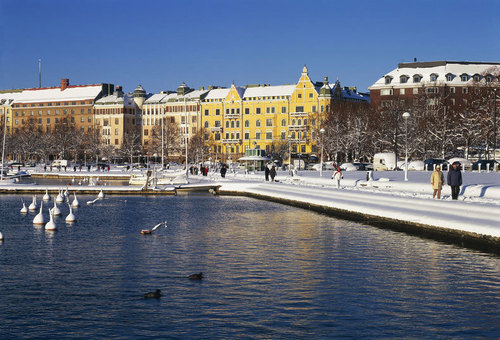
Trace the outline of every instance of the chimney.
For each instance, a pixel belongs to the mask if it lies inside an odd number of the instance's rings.
[[[115,93],[117,97],[123,97],[123,95],[122,86],[116,86]]]
[[[62,78],[61,81],[61,91],[64,91],[69,85],[69,79],[65,78]]]

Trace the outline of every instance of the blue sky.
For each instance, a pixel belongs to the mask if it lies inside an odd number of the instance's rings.
[[[42,86],[57,86],[62,78],[70,78],[70,84],[90,84],[106,82],[122,85],[127,93],[140,84],[149,92],[175,89],[182,81],[194,88],[210,85],[228,86],[234,81],[236,85],[267,83],[275,85],[297,82],[304,64],[308,65],[310,77],[319,82],[326,74],[332,82],[338,77],[343,85],[356,86],[363,91],[385,73],[395,68],[399,62],[440,60],[500,61],[500,1],[494,0],[372,1],[278,1],[229,1],[215,0],[193,1],[163,1],[91,0],[69,1],[43,0],[0,0],[0,89],[34,87],[38,85],[38,58],[42,59]]]

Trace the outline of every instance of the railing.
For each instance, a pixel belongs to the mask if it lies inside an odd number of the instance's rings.
[[[308,113],[306,112],[290,112],[290,116],[300,116],[300,117],[304,116],[308,116]]]
[[[232,113],[228,114],[224,114],[224,118],[229,119],[236,119],[241,118],[241,114],[239,113]]]
[[[217,132],[221,130],[221,127],[211,127],[210,130],[210,132]]]
[[[223,141],[222,139],[223,143],[233,144],[237,144],[241,142],[241,139],[223,139]]]
[[[306,129],[306,126],[304,125],[289,125],[288,128],[290,130],[302,130]]]

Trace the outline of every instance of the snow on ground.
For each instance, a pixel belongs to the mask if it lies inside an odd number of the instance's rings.
[[[417,197],[405,197],[372,191],[348,190],[329,187],[314,187],[303,185],[299,186],[288,183],[253,182],[229,178],[221,181],[221,192],[228,191],[254,194],[325,206],[369,215],[458,230],[493,236],[500,237],[500,206],[486,203],[479,204],[474,202],[443,200],[434,200]]]

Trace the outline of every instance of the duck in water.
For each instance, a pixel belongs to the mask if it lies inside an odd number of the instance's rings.
[[[149,298],[153,298],[160,299],[161,295],[162,297],[161,290],[157,288],[155,292],[149,292],[144,294],[144,298],[148,299]]]
[[[191,280],[202,280],[203,276],[203,273],[201,272],[199,273],[197,273],[189,275],[188,278]]]

